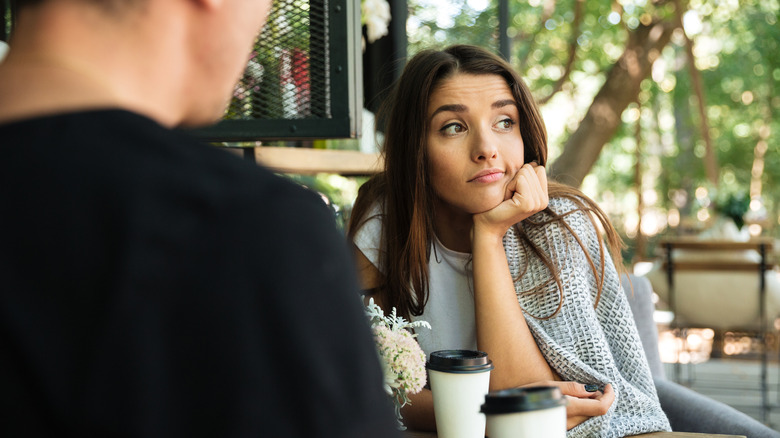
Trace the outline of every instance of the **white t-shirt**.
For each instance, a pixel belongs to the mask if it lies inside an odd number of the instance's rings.
[[[527,247],[515,227],[510,228],[504,237],[504,247],[520,305],[526,312],[526,323],[545,359],[564,380],[603,385],[609,382],[615,390],[616,400],[607,414],[594,417],[567,432],[567,438],[585,438],[594,437],[615,438],[662,430],[670,430],[669,422],[660,406],[647,361],[628,302],[608,252],[602,253],[601,238],[587,212],[579,211],[576,202],[567,198],[550,198],[549,209],[562,216],[566,226],[545,212],[537,213],[533,221],[546,225],[523,227],[528,240],[549,258],[559,275],[561,287],[554,281],[549,267]],[[417,318],[428,321],[432,326],[432,331],[420,327],[418,340],[426,354],[441,349],[476,349],[476,333],[471,275],[468,269],[471,255],[447,250],[434,238],[429,264],[430,296],[423,315]],[[356,235],[355,243],[369,260],[378,266],[382,221],[379,208],[375,208],[369,221]],[[572,237],[572,232],[580,237],[599,273],[602,261],[605,268],[603,277],[596,278],[586,259],[586,253]],[[598,306],[593,306],[600,288],[601,292]],[[538,319],[533,316],[552,316],[547,319]]]
[[[453,251],[444,247],[434,234],[433,246],[429,264],[429,298],[423,314],[411,319],[426,321],[431,324],[431,329],[423,328],[416,329],[418,342],[428,358],[433,351],[451,349],[477,350],[475,314],[473,291],[473,280],[471,274],[471,254]],[[382,270],[379,264],[382,220],[378,205],[368,215],[369,219],[355,234],[354,243],[374,266]],[[383,309],[388,314],[393,309]]]

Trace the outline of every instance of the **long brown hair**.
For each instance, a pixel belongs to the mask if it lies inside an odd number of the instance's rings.
[[[383,123],[385,136],[383,148],[385,169],[362,185],[352,211],[348,227],[349,240],[369,218],[369,212],[374,204],[380,202],[383,211],[380,259],[379,264],[385,282],[378,288],[382,303],[387,308],[395,307],[398,313],[406,318],[422,314],[428,298],[428,265],[432,244],[434,195],[429,178],[427,149],[428,125],[427,111],[430,97],[442,81],[458,73],[482,75],[499,75],[506,81],[517,104],[520,116],[518,123],[524,145],[525,163],[534,161],[545,167],[547,159],[547,138],[545,126],[537,106],[528,88],[520,76],[504,60],[484,49],[468,45],[455,45],[442,50],[426,50],[418,53],[408,62],[391,95],[383,104],[378,119]],[[577,189],[550,181],[548,185],[549,197],[569,197],[583,210],[593,213],[606,232],[613,257],[619,256],[622,242],[602,210]],[[531,242],[522,227],[516,227],[521,238],[552,272],[561,292],[562,286],[549,258]],[[604,252],[602,243],[599,291],[600,295],[604,272]],[[562,217],[548,208],[547,213],[568,228]],[[588,259],[595,275],[596,267],[588,254]],[[569,227],[575,238],[584,249],[584,245]],[[545,222],[531,225],[543,226]]]

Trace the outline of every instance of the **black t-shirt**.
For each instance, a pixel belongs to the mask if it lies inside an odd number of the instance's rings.
[[[0,432],[0,436],[58,436],[361,437],[396,436],[390,404],[381,387],[381,371],[357,292],[356,279],[346,243],[319,196],[244,160],[131,112],[108,110],[48,116],[0,126]]]

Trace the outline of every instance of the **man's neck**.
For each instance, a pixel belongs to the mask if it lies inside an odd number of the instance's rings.
[[[156,59],[157,50],[153,44],[145,45],[143,39],[135,40],[122,37],[122,21],[113,22],[93,9],[76,19],[72,15],[66,18],[55,14],[75,14],[73,8],[66,8],[62,12],[53,7],[48,10],[34,10],[21,16],[10,45],[11,49],[6,59],[0,66],[0,122],[51,113],[100,108],[122,108],[141,113],[169,126],[177,124],[181,117],[176,106],[179,102],[174,97],[176,84],[168,84],[160,79],[173,75],[157,75],[163,65],[168,66],[180,60]],[[161,39],[158,44],[169,44]]]

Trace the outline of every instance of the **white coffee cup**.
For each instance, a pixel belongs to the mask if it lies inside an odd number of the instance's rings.
[[[486,417],[479,410],[489,390],[489,378],[493,365],[484,352],[469,350],[442,350],[431,353],[427,366],[430,385],[432,391],[438,438],[485,438]]]
[[[487,437],[492,438],[533,438],[537,437],[552,438],[566,438],[566,400],[559,388],[552,386],[540,386],[538,387],[516,388],[492,392],[486,395],[481,411],[487,416]]]

